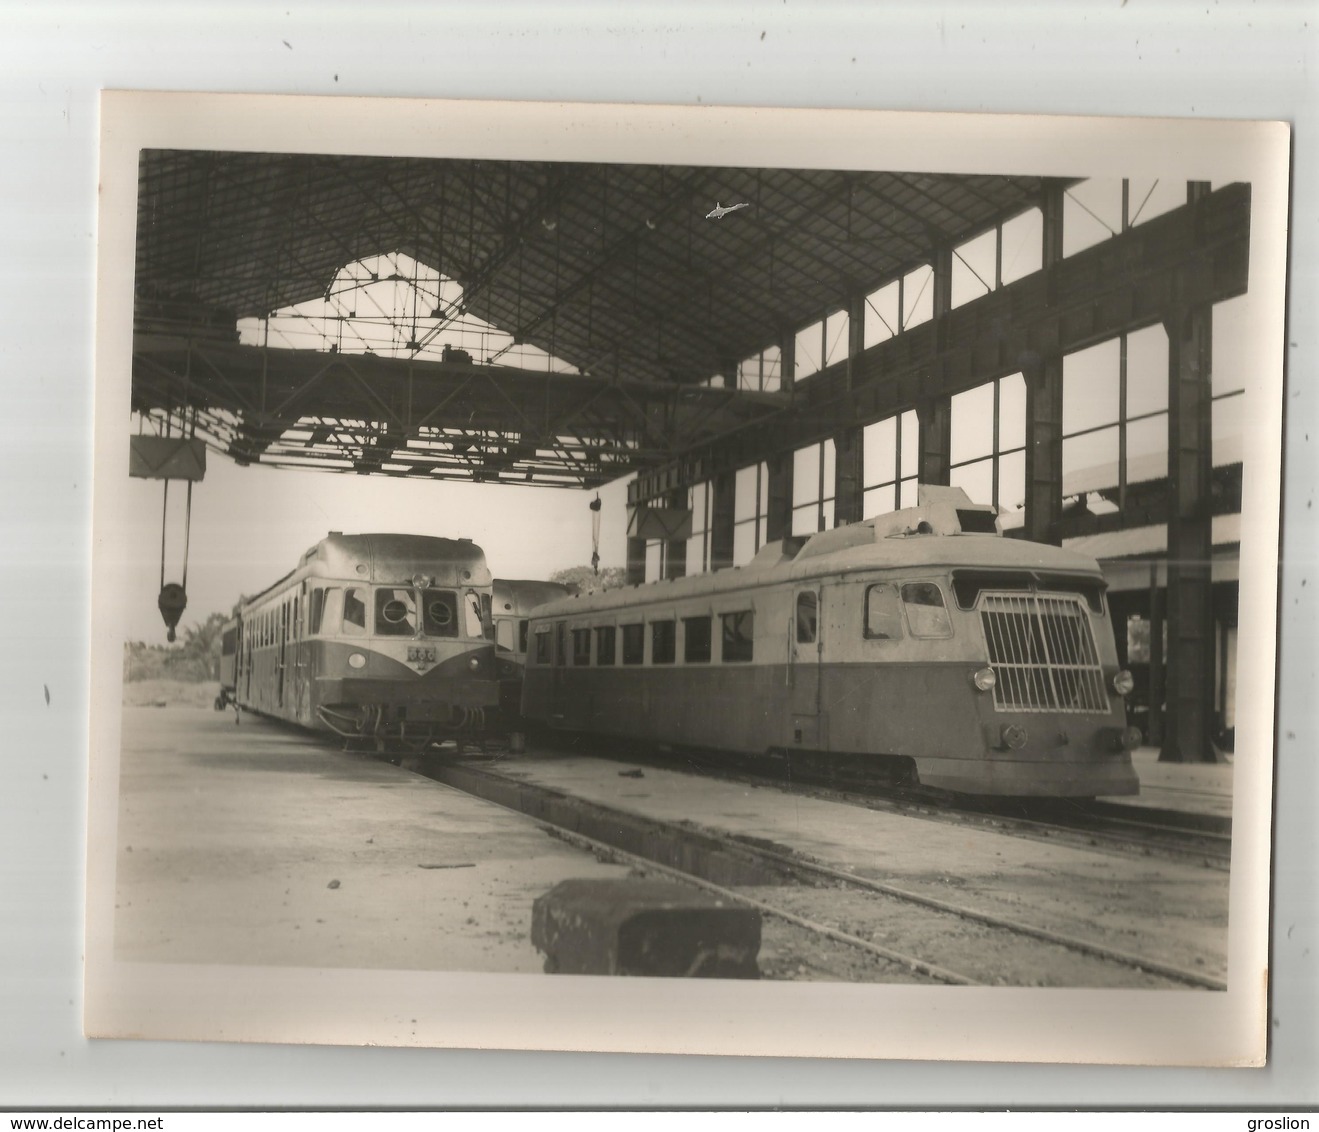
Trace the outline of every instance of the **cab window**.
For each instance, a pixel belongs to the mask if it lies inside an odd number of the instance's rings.
[[[364,591],[357,588],[350,588],[345,592],[342,625],[344,634],[351,636],[361,636],[366,634],[366,608]]]
[[[469,638],[480,638],[484,636],[484,624],[482,610],[481,596],[475,590],[467,590],[464,596],[465,636]]]
[[[417,628],[417,617],[416,598],[412,589],[384,587],[376,591],[375,604],[375,633],[382,636],[415,636]]]
[[[952,635],[951,624],[940,587],[930,582],[904,584],[901,593],[908,626],[913,636],[927,638],[948,637]]]
[[[798,593],[796,600],[796,642],[801,643],[815,643],[817,634],[818,598],[814,591],[803,591]]]
[[[497,650],[501,652],[512,652],[514,643],[514,624],[510,619],[502,618],[495,621],[495,629],[496,633],[495,640]]]
[[[423,624],[425,633],[429,636],[442,637],[457,637],[457,595],[451,591],[441,590],[424,590],[423,595]]]
[[[888,583],[869,585],[866,590],[864,635],[866,639],[897,640],[902,638],[902,617],[901,604],[896,586]]]

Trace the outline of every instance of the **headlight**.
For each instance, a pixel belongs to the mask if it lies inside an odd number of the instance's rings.
[[[414,587],[421,589],[427,588],[432,584],[433,580],[429,575],[418,573],[413,575],[411,580]]]
[[[475,671],[480,668],[480,661],[478,657],[474,656],[469,658],[468,663],[469,670]]]
[[[996,674],[993,669],[989,667],[985,667],[980,669],[973,673],[972,680],[975,687],[982,692],[987,692],[993,689],[996,685]]]
[[[366,656],[360,653],[354,652],[349,655],[348,660],[349,666],[355,669],[360,669],[364,667],[366,663]]]
[[[1130,695],[1134,687],[1134,678],[1131,672],[1125,669],[1117,671],[1112,679],[1112,685],[1116,693],[1122,696]]]

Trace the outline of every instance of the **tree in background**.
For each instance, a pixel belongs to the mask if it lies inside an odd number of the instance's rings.
[[[124,679],[128,682],[162,678],[188,682],[200,682],[218,679],[223,627],[229,619],[225,613],[212,613],[204,622],[196,623],[184,630],[182,643],[172,646],[148,645],[143,642],[126,642],[124,654]]]
[[[626,583],[626,570],[622,567],[608,567],[601,569],[597,575],[590,566],[579,566],[558,570],[550,575],[549,581],[577,587],[580,593],[594,592],[623,587]]]

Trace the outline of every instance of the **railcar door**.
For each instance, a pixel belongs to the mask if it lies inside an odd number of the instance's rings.
[[[288,651],[288,606],[286,600],[277,607],[277,618],[278,645],[277,662],[277,691],[276,706],[282,709],[285,703],[286,663]]]
[[[821,695],[821,653],[823,645],[823,623],[821,617],[821,590],[819,586],[795,589],[789,628],[789,683],[792,739],[794,744],[804,749],[821,749],[825,741],[820,705]]]
[[[311,644],[309,638],[307,585],[304,580],[293,602],[294,663],[292,681],[292,699],[291,703],[293,714],[299,722],[310,722],[309,685],[311,658]]]

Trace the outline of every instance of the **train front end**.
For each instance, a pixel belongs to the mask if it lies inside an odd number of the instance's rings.
[[[469,541],[409,536],[332,536],[320,545],[328,572],[342,581],[317,580],[309,596],[311,654],[307,659],[313,677],[306,685],[308,722],[349,739],[370,741],[380,748],[423,749],[437,740],[484,731],[487,711],[499,703],[494,647],[490,639],[491,578],[481,549]]]
[[[1132,688],[1131,674],[1120,667],[1099,576],[1054,575],[1041,571],[989,571],[970,569],[952,571],[953,615],[973,641],[983,641],[983,651],[962,673],[973,705],[980,757],[964,761],[945,758],[918,768],[922,781],[932,786],[980,794],[1082,798],[1134,794],[1140,789],[1130,755],[1143,736],[1127,722],[1125,698]]]

